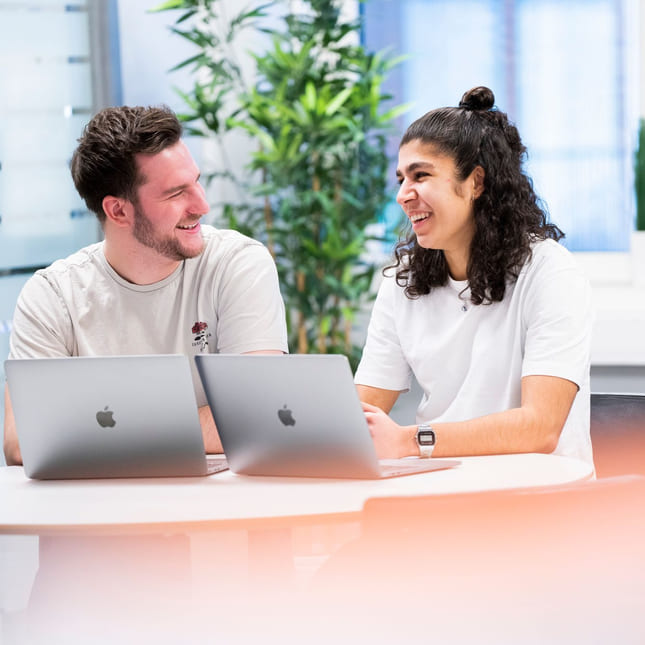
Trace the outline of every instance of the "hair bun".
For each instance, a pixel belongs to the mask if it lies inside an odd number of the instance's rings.
[[[490,110],[494,105],[495,98],[493,92],[489,88],[482,86],[478,86],[468,91],[463,95],[459,105],[460,108],[473,111],[483,111]]]

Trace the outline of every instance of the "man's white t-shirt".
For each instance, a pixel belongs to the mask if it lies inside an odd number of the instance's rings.
[[[589,381],[592,310],[591,290],[587,280],[568,251],[552,239],[534,243],[532,258],[524,266],[516,282],[509,283],[503,300],[492,304],[472,305],[467,283],[450,280],[448,284],[416,299],[408,299],[392,274],[384,278],[374,305],[363,355],[355,377],[355,383],[395,391],[408,390],[413,373],[424,393],[416,413],[416,422],[462,421],[520,406],[521,378],[530,375],[545,375],[563,378],[576,383],[579,389],[554,454],[576,457],[593,463],[590,433],[590,385]]]
[[[260,243],[232,230],[221,230],[203,225],[202,230],[205,242],[204,250],[199,256],[183,261],[172,274],[160,282],[149,285],[132,284],[118,275],[106,260],[102,243],[93,244],[35,273],[25,285],[18,299],[13,320],[10,348],[10,358],[75,356],[157,354],[240,353],[263,350],[288,351],[284,305],[280,294],[276,267],[267,249]],[[198,405],[206,405],[206,397],[193,364],[194,382]]]

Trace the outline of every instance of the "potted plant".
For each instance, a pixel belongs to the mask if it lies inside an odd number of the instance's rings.
[[[641,119],[639,124],[638,141],[635,153],[635,161],[634,165],[636,210],[635,229],[632,233],[630,253],[631,253],[632,273],[634,283],[640,286],[645,286],[645,119]]]
[[[395,117],[407,108],[403,105],[383,111],[383,103],[389,99],[380,89],[388,70],[397,62],[382,54],[368,52],[359,43],[360,22],[343,19],[339,0],[303,0],[301,14],[286,10],[277,27],[268,25],[267,12],[272,9],[271,24],[276,25],[275,13],[284,3],[256,4],[224,21],[220,0],[177,0],[163,4],[158,10],[183,9],[172,31],[195,44],[198,53],[178,66],[191,65],[196,75],[193,90],[183,95],[189,110],[183,117],[192,134],[211,137],[224,148],[232,132],[245,132],[253,143],[246,175],[233,174],[230,167],[214,169],[209,178],[226,178],[236,186],[238,198],[219,203],[220,218],[227,225],[264,241],[275,258],[287,313],[291,352],[345,353],[355,366],[361,350],[352,340],[352,328],[357,314],[370,299],[375,265],[366,252],[372,226],[390,198],[387,182],[386,138]],[[262,51],[251,54],[254,66],[251,82],[246,80],[234,48],[238,35],[249,28],[268,41]]]

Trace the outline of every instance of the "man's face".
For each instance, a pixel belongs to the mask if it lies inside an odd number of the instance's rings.
[[[197,256],[202,252],[204,244],[201,232],[200,219],[209,210],[204,191],[199,181],[199,171],[187,147],[181,141],[154,155],[137,154],[138,169],[144,180],[137,190],[137,197],[133,204],[135,208],[133,235],[140,244],[155,251],[165,258],[176,261]]]

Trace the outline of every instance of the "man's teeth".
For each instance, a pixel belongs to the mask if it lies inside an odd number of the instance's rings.
[[[179,225],[178,228],[182,229],[189,230],[193,229],[197,227],[198,223],[194,223],[196,224],[188,225]]]

